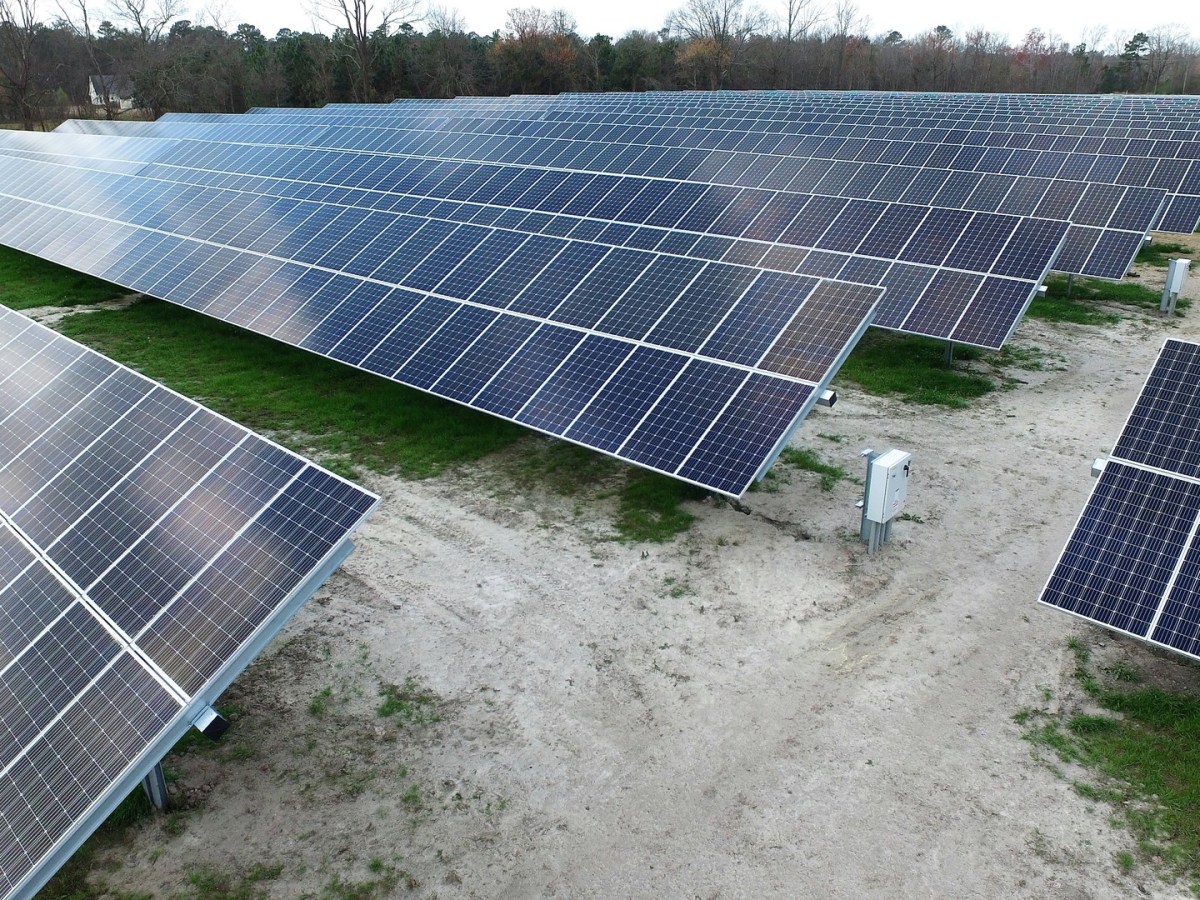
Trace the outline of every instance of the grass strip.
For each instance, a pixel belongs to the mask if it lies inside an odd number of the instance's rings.
[[[130,292],[121,287],[25,253],[0,246],[0,303],[16,311],[45,306],[69,306],[97,303],[126,295]]]
[[[837,379],[852,382],[870,393],[880,395],[896,395],[909,402],[958,408],[968,407],[972,401],[994,390],[997,385],[988,377],[964,370],[958,363],[982,359],[985,351],[965,346],[955,346],[955,364],[948,367],[944,361],[946,342],[935,339],[902,334],[869,328],[838,374]]]
[[[1099,669],[1092,663],[1089,648],[1076,638],[1069,643],[1076,657],[1075,677],[1100,712],[1063,711],[1053,715],[1025,710],[1015,718],[1032,725],[1025,738],[1052,751],[1062,762],[1079,764],[1094,777],[1072,782],[1076,792],[1090,800],[1112,804],[1118,817],[1137,839],[1139,860],[1164,864],[1175,874],[1193,879],[1200,878],[1200,698],[1146,684],[1140,672],[1124,664]],[[1124,871],[1132,867],[1133,858],[1117,861]]]

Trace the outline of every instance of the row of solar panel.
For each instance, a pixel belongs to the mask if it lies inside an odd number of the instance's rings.
[[[240,249],[121,226],[40,205],[45,202],[72,203],[85,210],[93,199],[111,217],[118,199],[126,222],[160,230],[185,205],[188,214],[215,202],[218,230],[234,220],[225,197],[213,188],[195,192],[190,204],[162,185],[88,171],[50,177],[38,164],[8,160],[0,169],[8,189],[41,201],[6,203],[1,241],[363,368],[718,490],[740,496],[858,336],[882,291],[786,275],[761,276],[749,269],[718,264],[681,269],[680,261],[629,251],[612,252],[571,242],[537,242],[521,254],[493,230],[460,225],[458,229],[393,216],[392,240],[388,277],[416,288],[397,287],[290,261],[317,235],[298,226],[317,214],[330,222],[340,211],[315,204],[290,204],[300,216],[271,215],[262,226],[224,239],[251,245]],[[471,292],[489,282],[489,298],[514,297],[505,311],[428,294],[423,286],[448,280]],[[90,260],[64,236],[84,232],[107,232],[110,246]],[[670,350],[588,332],[608,316],[605,328],[642,331]],[[646,308],[612,309],[614,296],[640,279]],[[238,195],[261,214],[271,206],[250,195]],[[709,361],[689,355],[697,349],[714,355]],[[249,248],[270,246],[274,259]],[[412,230],[412,236],[400,243],[396,230]],[[319,241],[322,257],[336,245]],[[562,325],[544,318],[558,309]],[[466,262],[474,248],[484,257]]]
[[[0,616],[0,863],[0,893],[48,879],[44,863],[63,842],[82,842],[77,823],[121,801],[120,780],[141,779],[151,746],[171,729],[180,730],[185,707],[223,677],[245,643],[280,624],[280,609],[361,522],[377,498],[14,312],[0,308]]]
[[[1042,596],[1043,603],[1194,656],[1200,656],[1200,366],[1200,345],[1172,340],[1167,341]]]
[[[273,146],[258,153],[213,142],[162,156],[161,162],[249,174],[278,172],[288,179],[390,190],[546,211],[663,227],[670,213],[675,228],[810,246],[827,233],[841,238],[833,221],[839,214],[868,226],[887,222],[888,204],[903,203],[940,207],[930,218],[962,220],[964,208],[1074,220],[1056,268],[1099,277],[1119,278],[1126,272],[1162,202],[1163,191],[1002,176],[956,176],[948,171],[853,164],[854,171],[831,171],[831,165],[791,160],[797,170],[783,192],[740,186],[741,173],[722,178],[731,184],[723,188],[709,173],[681,174],[680,167],[699,168],[712,154],[666,148],[656,153],[666,176],[646,182],[656,171],[624,177],[607,175],[606,169],[634,168],[611,146],[605,152],[610,160],[580,158],[593,153],[570,144],[567,159],[554,144],[538,153],[534,140],[489,149],[485,138],[454,142],[459,146],[429,146],[444,139],[433,137],[403,141],[399,149],[432,160],[424,170],[403,158],[384,159],[372,152],[355,161],[344,150],[291,152],[279,148],[290,136],[260,133],[256,138]],[[805,226],[794,234],[756,234],[756,225],[767,221],[787,227],[794,221]],[[514,179],[512,162],[499,169],[484,164],[493,159],[520,160],[532,155],[537,159]],[[864,256],[892,258],[862,242],[842,251]],[[293,129],[306,144],[321,140],[306,129]],[[449,169],[448,157],[483,161]],[[804,203],[793,197],[803,187],[833,199],[800,195]],[[714,216],[699,216],[713,210],[712,200],[720,201]],[[1043,257],[1035,255],[1028,268],[1037,268]],[[846,240],[862,240],[863,234],[854,231]],[[732,214],[723,225],[718,220],[727,210]],[[334,133],[330,143],[348,143]],[[446,174],[431,181],[425,172]],[[671,185],[685,177],[701,180]],[[770,181],[759,173],[754,182]],[[902,244],[912,236],[904,230]]]
[[[1057,129],[1033,130],[1027,127],[1004,127],[1000,122],[966,127],[951,126],[938,114],[930,114],[921,125],[903,116],[876,116],[867,121],[841,121],[848,117],[815,115],[795,121],[773,119],[747,120],[734,114],[693,116],[673,112],[572,111],[559,109],[507,109],[481,108],[474,102],[459,101],[443,108],[388,106],[371,115],[330,110],[319,117],[289,109],[265,111],[247,118],[257,122],[319,122],[350,127],[416,118],[452,123],[469,122],[480,132],[575,137],[584,126],[611,128],[627,142],[645,142],[664,128],[689,139],[688,145],[731,150],[761,150],[767,138],[785,138],[768,152],[789,153],[801,138],[816,139],[855,138],[859,140],[927,144],[949,154],[950,148],[983,146],[1071,154],[1094,154],[1115,156],[1196,159],[1200,154],[1197,137],[1200,127],[1182,131],[1185,136],[1173,139],[1066,135]],[[165,124],[186,122],[223,124],[209,116],[173,114],[159,121]]]
[[[607,226],[563,216],[502,212],[494,206],[457,203],[399,205],[389,194],[336,196],[289,179],[269,180],[240,175],[196,181],[286,197],[320,196],[331,202],[409,211],[434,220],[422,234],[479,233],[456,224],[465,221],[542,235],[522,246],[521,254],[535,254],[525,281],[514,282],[518,292],[550,259],[569,260],[558,253],[570,243],[550,235],[565,234],[597,244],[624,245],[623,258],[640,261],[637,272],[646,266],[651,254],[627,248],[648,247],[701,259],[719,258],[755,266],[882,285],[890,291],[875,323],[986,346],[1000,346],[1016,324],[1063,236],[1062,224],[981,215],[950,217],[917,208],[895,206],[883,211],[841,203],[774,205],[762,210],[727,199],[722,215],[752,217],[774,234],[793,223],[801,223],[800,208],[805,208],[811,234],[846,235],[852,228],[865,232],[865,237],[849,236],[864,253],[863,247],[882,256],[900,256],[915,231],[924,243],[912,242],[914,263],[867,260],[829,250],[798,251],[764,242],[735,241],[644,226]],[[327,255],[310,261],[393,283],[408,273],[377,257],[380,248],[413,235],[411,216],[391,228],[395,216],[346,209],[331,220],[329,212],[306,215],[314,207],[280,204],[271,215],[245,202],[236,195],[190,219],[193,207],[174,184],[165,187],[168,213],[151,224],[195,235],[211,221],[226,220],[208,239],[227,244],[241,229],[250,249],[265,251],[276,230],[261,235],[243,230],[253,223],[260,229],[269,224],[298,239],[318,229]],[[452,193],[491,186],[488,200],[505,204],[542,184],[542,196],[570,196],[559,191],[568,180],[514,179],[506,182],[499,167],[445,179],[429,165],[408,175],[423,175]],[[660,184],[633,181],[637,193],[612,189],[606,184],[587,201],[589,205],[615,200],[632,207],[659,188],[650,209],[670,207],[688,185],[666,186],[668,196],[663,199]],[[508,294],[492,299],[493,285],[462,284],[451,278],[436,289],[445,295],[492,305],[514,302]],[[610,300],[650,310],[651,320],[661,312],[647,293],[658,289],[652,282],[622,295],[625,285],[610,285]],[[946,265],[972,268],[977,274],[938,271],[926,263],[934,254]],[[676,218],[706,192],[701,188],[676,207]],[[505,264],[496,281],[509,281],[520,260]],[[466,268],[489,265],[492,254],[473,258]],[[579,258],[595,259],[596,248],[575,248]],[[587,273],[572,270],[564,284],[570,285]],[[286,256],[301,249],[290,245],[273,253]],[[184,180],[176,169],[163,175],[175,181]],[[395,256],[407,260],[407,248],[399,247]],[[343,160],[343,175],[356,169]],[[380,160],[363,156],[364,162],[378,164]],[[159,167],[150,166],[145,174],[156,174]],[[497,202],[497,190],[508,195]]]
[[[1195,113],[1161,112],[1106,115],[1097,111],[998,114],[993,111],[963,112],[941,97],[918,108],[822,99],[815,100],[773,96],[745,100],[717,95],[703,102],[689,104],[671,95],[596,95],[589,97],[507,98],[502,102],[477,98],[393,105],[393,111],[404,107],[422,114],[441,111],[454,115],[468,109],[492,118],[515,111],[526,117],[544,116],[565,119],[595,115],[622,116],[621,122],[653,124],[669,121],[689,126],[736,127],[746,130],[834,125],[852,126],[862,133],[876,125],[895,125],[936,133],[954,129],[975,134],[996,131],[1025,132],[1072,137],[1173,139],[1194,140],[1198,120]],[[351,107],[332,104],[318,112],[346,117],[375,116],[384,105]],[[274,114],[279,110],[259,109],[253,115]],[[311,114],[312,110],[284,110],[299,115]]]
[[[1190,233],[1200,221],[1200,142],[1123,142],[1125,147],[1085,148],[1071,152],[1039,147],[1055,140],[1049,136],[993,134],[993,141],[964,142],[949,132],[932,140],[893,129],[893,139],[852,126],[811,135],[793,127],[790,132],[765,134],[733,128],[702,130],[672,125],[635,127],[601,123],[517,119],[510,115],[481,125],[477,118],[454,119],[411,112],[382,118],[295,117],[286,112],[253,116],[254,121],[282,124],[313,120],[338,127],[337,138],[321,135],[318,140],[331,146],[376,150],[396,149],[391,129],[425,130],[440,143],[429,155],[444,157],[455,153],[439,149],[449,134],[499,135],[550,140],[619,142],[630,147],[697,148],[713,151],[691,178],[719,183],[784,187],[792,176],[810,179],[808,190],[831,193],[829,186],[813,187],[819,180],[845,185],[855,178],[872,188],[895,166],[971,173],[979,177],[1003,175],[1086,181],[1090,183],[1162,188],[1175,195],[1165,209],[1161,229]],[[345,133],[348,126],[360,129],[390,121],[372,139],[359,131]],[[297,130],[283,141],[312,142],[311,127]],[[159,129],[182,129],[187,120],[176,117]],[[636,165],[653,165],[658,161],[646,154],[629,161]],[[525,146],[515,158],[548,159],[546,155],[532,156]],[[1140,224],[1132,219],[1117,226],[1137,229]],[[559,143],[558,157],[573,154]],[[237,140],[253,139],[248,128]],[[797,159],[809,160],[803,173]],[[832,162],[821,168],[814,165],[821,160]],[[202,127],[194,136],[204,136]]]

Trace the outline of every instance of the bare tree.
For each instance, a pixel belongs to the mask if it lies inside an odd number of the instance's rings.
[[[1147,88],[1154,93],[1162,86],[1169,67],[1178,62],[1186,55],[1189,49],[1189,34],[1184,26],[1177,24],[1158,26],[1147,34],[1148,42],[1145,67]]]
[[[372,74],[378,50],[374,36],[378,34],[385,37],[394,26],[420,21],[420,17],[415,15],[419,7],[419,0],[382,0],[378,3],[368,0],[314,0],[310,13],[320,21],[344,33],[352,48],[351,58],[355,69],[356,92],[360,101],[366,102],[371,99]]]
[[[91,28],[87,0],[76,0],[66,7],[60,2],[58,7],[62,16],[62,24],[76,35],[84,46],[90,65],[89,79],[96,79],[96,92],[102,103],[106,119],[113,120],[119,111],[119,104],[113,102],[112,90],[114,85],[113,74],[101,59],[94,33]]]
[[[149,0],[111,0],[110,12],[116,22],[126,25],[132,33],[136,35],[142,45],[146,46],[160,39],[169,24],[183,13],[183,4],[178,0],[156,0],[152,7]]]
[[[782,67],[781,78],[773,79],[776,83],[782,79],[782,86],[789,89],[794,86],[797,51],[797,43],[805,39],[809,33],[824,17],[824,9],[817,4],[817,0],[785,0],[784,8],[778,22],[778,32],[774,43],[781,49],[784,58]]]
[[[35,52],[39,26],[36,13],[36,0],[0,0],[0,83],[11,105],[18,112],[24,130],[33,130],[37,111],[36,57]]]
[[[769,22],[767,14],[757,6],[746,7],[743,0],[686,0],[685,5],[670,13],[667,23],[670,30],[706,49],[706,65],[711,67],[712,87],[727,86],[733,68],[736,64],[747,39],[752,35],[765,29]]]

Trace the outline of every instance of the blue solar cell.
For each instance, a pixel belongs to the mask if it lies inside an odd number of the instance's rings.
[[[1157,226],[1162,230],[1185,233],[1192,233],[1200,222],[1200,196],[1175,196],[1169,203]]]
[[[667,472],[674,471],[689,454],[748,377],[747,372],[695,359],[690,363],[636,428],[621,448],[621,453],[633,460]]]
[[[1200,510],[1200,485],[1110,461],[1101,475],[1041,599],[1048,604],[1144,638]]]
[[[1157,622],[1148,637],[1152,640],[1192,656],[1200,655],[1200,556],[1200,548],[1193,537],[1182,560],[1179,571],[1163,606]]]
[[[473,405],[509,418],[515,417],[540,387],[584,338],[584,332],[546,324],[539,328],[523,347],[521,353],[502,368],[495,378],[476,398]]]
[[[539,327],[536,321],[503,314],[479,336],[478,340],[431,385],[435,393],[463,402],[469,402],[520,349],[523,344]]]
[[[647,342],[691,352],[697,350],[704,342],[717,324],[733,306],[759,274],[756,270],[714,263],[706,267],[680,296],[646,337]]]
[[[494,310],[473,306],[463,306],[442,325],[396,374],[399,379],[417,387],[429,388],[494,321],[499,314]]]
[[[930,211],[899,255],[899,259],[909,262],[940,265],[963,233],[972,217],[971,213],[965,211],[935,208]]]
[[[1008,338],[1032,298],[1031,288],[1028,282],[987,277],[969,307],[950,335],[952,341],[999,349]]]
[[[1189,477],[1200,477],[1200,419],[1195,415],[1200,408],[1200,346],[1169,339],[1164,346],[1113,452],[1118,457]]]
[[[238,322],[264,334],[272,334],[286,321],[294,316],[297,310],[334,277],[332,273],[319,270],[307,269],[298,282],[289,290],[268,301],[265,308],[252,320]]]
[[[687,362],[687,357],[647,347],[639,347],[594,397],[566,432],[564,436],[612,453],[622,445],[632,430],[666,390]]]
[[[480,245],[490,232],[486,229],[465,224],[460,226],[434,249],[430,254],[402,279],[402,285],[416,290],[431,291],[475,249]]]
[[[760,277],[700,349],[701,354],[749,366],[755,366],[818,283],[815,279],[777,274],[768,272]]]
[[[737,194],[724,211],[712,224],[709,230],[716,233],[735,237],[741,235],[764,209],[773,196],[770,192],[747,189]]]
[[[389,336],[396,325],[415,309],[422,299],[422,295],[400,289],[389,289],[376,285],[364,285],[334,314],[322,325],[323,329],[334,320],[340,320],[341,336],[327,352],[333,358],[354,365],[359,365]],[[330,337],[338,337],[337,332],[330,327]]]
[[[99,577],[85,585],[88,595],[127,634],[137,634],[191,579],[227,543],[295,476],[304,464],[289,453],[269,445],[259,443],[237,447],[217,467],[137,539],[124,546]],[[57,563],[57,547],[48,550]],[[106,517],[106,513],[98,512],[95,517]]]
[[[452,223],[431,220],[426,222],[409,238],[397,246],[393,253],[373,272],[371,277],[398,286],[402,279],[406,276],[458,227]]]
[[[553,266],[544,268],[508,306],[509,310],[536,316],[546,316],[558,306],[566,295],[605,257],[609,249],[601,246],[572,242],[555,258]]]
[[[705,265],[700,261],[675,257],[658,257],[638,278],[625,295],[625,301],[609,310],[595,327],[598,331],[634,339],[642,339],[656,323],[663,313],[692,281]]]
[[[842,211],[826,232],[816,243],[817,247],[828,250],[847,252],[853,252],[879,220],[888,208],[887,204],[862,200],[852,200]]]
[[[1086,274],[1116,280],[1128,273],[1134,259],[1144,243],[1144,234],[1138,233],[1103,231],[1100,235],[1082,270]]]
[[[535,236],[527,240],[513,256],[495,268],[492,273],[475,292],[472,299],[476,302],[501,308],[505,307],[532,282],[539,273],[569,245],[564,241]]]
[[[905,331],[937,337],[948,337],[981,286],[984,278],[973,274],[949,271],[938,271],[904,322]]]
[[[806,205],[811,198],[795,194],[777,194],[764,208],[758,216],[743,233],[745,238],[767,241],[776,241]]]
[[[920,224],[930,212],[927,208],[907,205],[892,205],[884,214],[859,246],[857,252],[862,255],[893,259],[897,258],[900,251],[909,241]]]
[[[730,207],[741,192],[737,188],[713,185],[709,187],[675,226],[683,230],[703,232],[709,231],[714,222]]]
[[[649,253],[618,248],[613,250],[598,264],[586,276],[549,315],[555,321],[591,329],[613,307],[619,302],[625,292],[656,257]]]
[[[825,281],[816,286],[760,363],[762,369],[818,383],[848,349],[862,330],[864,319],[878,300],[881,291],[863,289],[842,283]]]
[[[522,234],[504,231],[495,231],[486,236],[479,244],[437,287],[438,293],[461,299],[469,299],[475,291],[507,262],[522,244],[531,239]]]
[[[826,197],[816,196],[810,201],[778,238],[779,242],[806,247],[813,247],[850,201],[844,198]]]
[[[361,363],[364,368],[391,378],[444,322],[460,308],[461,304],[435,297],[426,297],[393,331],[386,341],[381,342]]]
[[[707,484],[718,482],[725,491],[740,494],[757,474],[762,458],[776,446],[779,434],[804,408],[812,393],[810,386],[757,374],[750,376],[727,411],[718,418],[679,470],[680,477]]]
[[[990,271],[1020,222],[1012,217],[977,213],[945,260],[945,265],[954,268],[985,272]]]
[[[1028,279],[1040,279],[1053,256],[1055,250],[1067,232],[1066,224],[1025,219],[1019,223],[1010,240],[998,257],[991,271],[995,274]]]
[[[548,379],[524,406],[516,417],[521,422],[555,434],[563,433],[616,370],[634,351],[633,345],[597,335],[589,335]]]

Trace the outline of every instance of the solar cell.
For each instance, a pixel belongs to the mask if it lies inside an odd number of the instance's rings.
[[[379,499],[238,426],[14,312],[0,308],[0,541],[0,779],[0,894],[34,892],[140,780],[351,550],[348,538]]]

